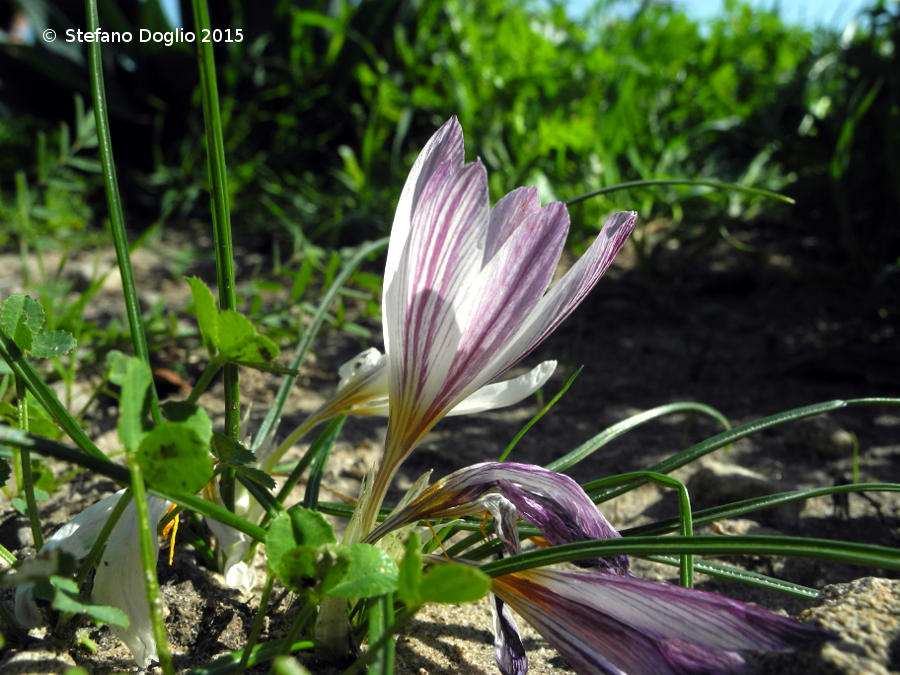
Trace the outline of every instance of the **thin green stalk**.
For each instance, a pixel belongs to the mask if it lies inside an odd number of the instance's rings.
[[[900,492],[900,484],[888,483],[863,483],[797,490],[756,497],[700,510],[693,513],[693,523],[699,525],[719,519],[740,517],[746,514],[814,498],[854,492]],[[678,518],[661,521],[623,530],[623,536],[640,536],[665,533],[677,529],[679,522]]]
[[[372,600],[369,607],[369,621],[368,632],[370,645],[382,644],[382,637],[386,635],[390,637],[393,633],[391,620],[393,616],[393,593],[388,593]],[[394,671],[395,644],[392,639],[383,640],[383,646],[378,649],[375,660],[370,665],[367,671],[370,675],[392,675]]]
[[[310,600],[307,600],[306,604],[301,608],[294,620],[286,636],[282,639],[281,644],[280,654],[289,654],[292,646],[296,641],[299,634],[316,612],[318,605]]]
[[[344,671],[341,675],[354,675],[366,668],[383,649],[386,645],[388,641],[392,640],[394,635],[398,633],[402,627],[412,619],[421,607],[420,605],[414,605],[406,608],[395,616],[390,630],[381,634],[374,644],[370,644],[369,649]]]
[[[30,453],[28,449],[20,448],[14,456],[17,482],[21,478],[21,483],[17,484],[18,491],[24,492],[28,519],[30,524],[35,550],[40,550],[43,545],[43,539],[34,491],[34,485],[31,464]],[[19,429],[24,433],[29,433],[29,419],[27,395],[27,390],[23,379],[16,375],[15,382],[17,400]]]
[[[29,449],[37,453],[80,465],[96,473],[107,477],[123,486],[128,486],[131,477],[127,468],[43,437],[23,434],[15,429],[0,424],[0,444]],[[149,493],[162,499],[174,502],[185,508],[205,516],[219,521],[259,541],[265,540],[265,533],[263,529],[208,500],[193,494],[163,491],[156,488],[150,488]]]
[[[124,297],[133,346],[138,359],[149,364],[149,352],[130,257],[122,204],[119,192],[111,140],[104,83],[100,46],[100,42],[91,42],[88,46],[89,69],[100,156],[103,172],[112,233],[122,282]],[[99,18],[96,0],[86,0],[87,27],[89,31],[99,30]],[[154,426],[162,422],[155,385],[150,386],[150,411]]]
[[[0,543],[0,558],[10,566],[14,566],[18,561],[15,555],[11,552],[4,546]]]
[[[258,609],[253,623],[238,666],[238,672],[242,672],[247,668],[252,651],[256,645],[263,626],[266,613],[269,605],[271,593],[274,583],[275,577],[270,573],[268,573],[260,598]]]
[[[618,475],[604,480],[606,485],[613,485],[629,482],[636,478],[642,478],[666,487],[676,489],[679,495],[679,518],[681,525],[681,536],[686,537],[693,537],[693,524],[691,507],[687,488],[681,481],[665,475],[647,471],[639,471]],[[694,563],[693,556],[689,553],[682,553],[680,559],[680,584],[688,588],[693,587],[693,571]]]
[[[214,377],[223,366],[223,361],[217,357],[211,360],[193,387],[189,395],[185,400],[186,403],[195,404],[200,396],[207,388]]]
[[[545,415],[558,401],[566,392],[582,370],[584,366],[580,366],[567,380],[561,389],[557,393],[535,416],[530,419],[514,437],[505,449],[497,461],[504,462],[510,453],[527,431]]]
[[[839,399],[810,405],[778,413],[746,423],[720,433],[671,456],[652,466],[648,470],[657,473],[666,474],[703,456],[743,438],[767,429],[847,407],[878,405],[900,405],[900,398],[880,397],[870,397],[844,400]],[[632,482],[615,488],[607,489],[596,487],[597,481],[583,484],[583,488],[595,502],[606,501],[633,489],[647,481],[637,479]]]
[[[303,500],[303,507],[310,509],[314,509],[318,501],[319,490],[326,463],[332,447],[347,417],[343,415],[332,419],[317,441],[318,448],[312,465]]]
[[[682,185],[708,187],[723,190],[735,191],[756,196],[762,196],[794,205],[795,200],[779,193],[763,189],[709,180],[669,179],[651,179],[625,182],[602,188],[577,196],[566,201],[568,207],[596,196],[633,188]]]
[[[140,540],[140,548],[147,602],[150,610],[151,622],[160,667],[166,675],[174,675],[175,671],[170,654],[164,620],[163,609],[156,572],[156,553],[153,541],[157,535],[155,526],[151,527],[142,472],[136,456],[134,452],[127,452],[126,456],[131,480],[131,487],[133,492]]]
[[[698,555],[775,555],[811,558],[900,571],[900,549],[850,542],[801,537],[746,535],[699,535],[692,537],[631,537],[575,542],[527,552],[482,564],[480,569],[492,577],[542,566],[582,559],[624,554],[642,556],[690,553]]]
[[[220,112],[213,47],[210,41],[197,40],[197,44],[209,173],[220,309],[225,310],[237,310],[229,200],[222,123]],[[239,426],[240,422],[238,366],[230,363],[223,366],[223,376],[225,407],[225,433],[235,442],[239,441]],[[193,16],[197,34],[211,29],[207,0],[192,0]],[[230,469],[223,473],[220,483],[220,493],[224,503],[229,510],[234,510],[235,470]]]
[[[545,468],[552,471],[561,472],[581,461],[613,440],[639,426],[661,417],[674,414],[697,412],[713,417],[726,429],[730,429],[731,425],[725,416],[715,409],[705,404],[687,401],[665,404],[639,413],[617,423],[605,429],[581,445],[555,460],[547,464]]]

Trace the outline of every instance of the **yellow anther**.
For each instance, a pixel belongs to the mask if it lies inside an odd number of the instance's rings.
[[[173,564],[175,540],[177,533],[180,516],[177,512],[176,514],[164,527],[162,533],[163,538],[169,538],[170,542],[169,557],[169,566]],[[172,512],[176,508],[177,504],[172,504],[168,510],[167,514]]]

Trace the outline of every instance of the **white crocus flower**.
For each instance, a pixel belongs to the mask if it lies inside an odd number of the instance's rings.
[[[112,531],[95,573],[91,596],[92,602],[119,608],[129,617],[129,627],[110,626],[112,632],[128,646],[137,665],[144,669],[157,658],[157,654],[145,588],[136,511],[133,500],[126,507]],[[41,551],[60,550],[80,560],[86,557],[124,492],[120,491],[87,507],[47,539]],[[32,596],[32,584],[23,584],[16,591],[15,608],[17,619],[25,626],[32,627],[40,623],[40,615]],[[150,524],[153,528],[168,511],[168,502],[154,497],[147,497]],[[154,536],[154,559],[158,554],[159,546],[158,538]]]

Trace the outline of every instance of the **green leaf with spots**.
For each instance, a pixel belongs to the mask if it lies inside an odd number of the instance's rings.
[[[164,421],[144,436],[137,450],[137,457],[148,485],[166,491],[193,493],[198,491],[206,485],[213,476],[213,462],[209,452],[209,441],[201,438],[192,428],[189,422]]]
[[[274,341],[259,333],[250,321],[243,315],[233,310],[226,310],[219,313],[218,319],[219,341],[219,349],[222,356],[229,361],[236,362],[241,362],[252,366],[254,362],[265,363],[275,359],[279,353],[278,346]]]
[[[0,325],[5,332],[24,353],[32,349],[34,336],[40,332],[44,322],[44,313],[40,304],[30,297],[22,294],[15,294],[6,299],[0,308]]]
[[[328,556],[334,560],[323,560],[325,545],[335,543],[334,529],[320,513],[298,506],[278,514],[270,525],[265,539],[268,569],[286,586],[298,592],[311,590],[317,585],[320,572],[324,573],[339,562],[335,554],[328,551]]]
[[[40,358],[47,358],[61,356],[71,351],[76,345],[76,341],[70,333],[60,330],[56,330],[40,333],[35,335],[32,347],[30,353],[33,357]]]
[[[217,306],[213,294],[203,281],[196,277],[190,277],[186,279],[190,286],[194,305],[194,311],[198,321],[198,325],[203,343],[212,358],[218,350],[219,340],[219,326]]]
[[[296,546],[309,546],[316,548],[327,543],[332,543],[336,542],[333,528],[321,513],[299,506],[295,506],[280,513],[272,520],[265,539],[268,560],[276,559],[285,551]]]
[[[455,604],[476,601],[488,593],[491,586],[491,578],[479,569],[463,563],[452,562],[434,565],[423,575],[420,587],[420,602],[450,603]]]
[[[201,443],[209,447],[213,433],[212,428],[212,422],[205,410],[199,406],[181,401],[168,401],[161,405],[163,414],[167,420],[181,424],[197,436]]]
[[[329,595],[345,598],[369,598],[395,591],[398,584],[398,569],[396,564],[385,552],[373,545],[364,543],[358,543],[348,546],[340,546],[338,554],[350,563],[339,579],[334,575],[327,575],[323,581],[322,590]]]

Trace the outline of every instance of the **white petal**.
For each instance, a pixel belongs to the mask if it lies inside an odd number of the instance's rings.
[[[390,284],[405,255],[406,246],[411,227],[413,214],[421,193],[434,171],[443,164],[449,163],[453,167],[462,165],[464,154],[463,132],[455,115],[438,129],[421,151],[408,175],[399,199],[392,226],[384,276],[384,294],[382,306],[387,307],[389,303],[387,295]],[[385,323],[385,345],[389,346],[389,341]]]
[[[484,386],[462,401],[450,411],[447,415],[458,415],[478,413],[488,410],[514,405],[532,394],[545,384],[555,370],[557,363],[554,359],[542,363],[527,373],[512,379]]]
[[[157,653],[146,595],[135,506],[132,501],[126,508],[111,534],[95,575],[92,597],[96,603],[118,607],[128,615],[131,624],[126,628],[111,625],[111,630],[129,647],[137,664],[144,669],[157,657]],[[147,501],[151,526],[155,527],[169,507],[166,501],[150,496]],[[159,542],[154,532],[154,560],[159,550]]]
[[[123,489],[89,506],[72,518],[45,541],[41,551],[60,550],[71,555],[80,561],[87,555],[108,518],[124,491]],[[38,625],[41,620],[40,613],[32,597],[33,584],[29,583],[17,587],[15,599],[15,613],[18,620],[25,626],[30,628]]]

